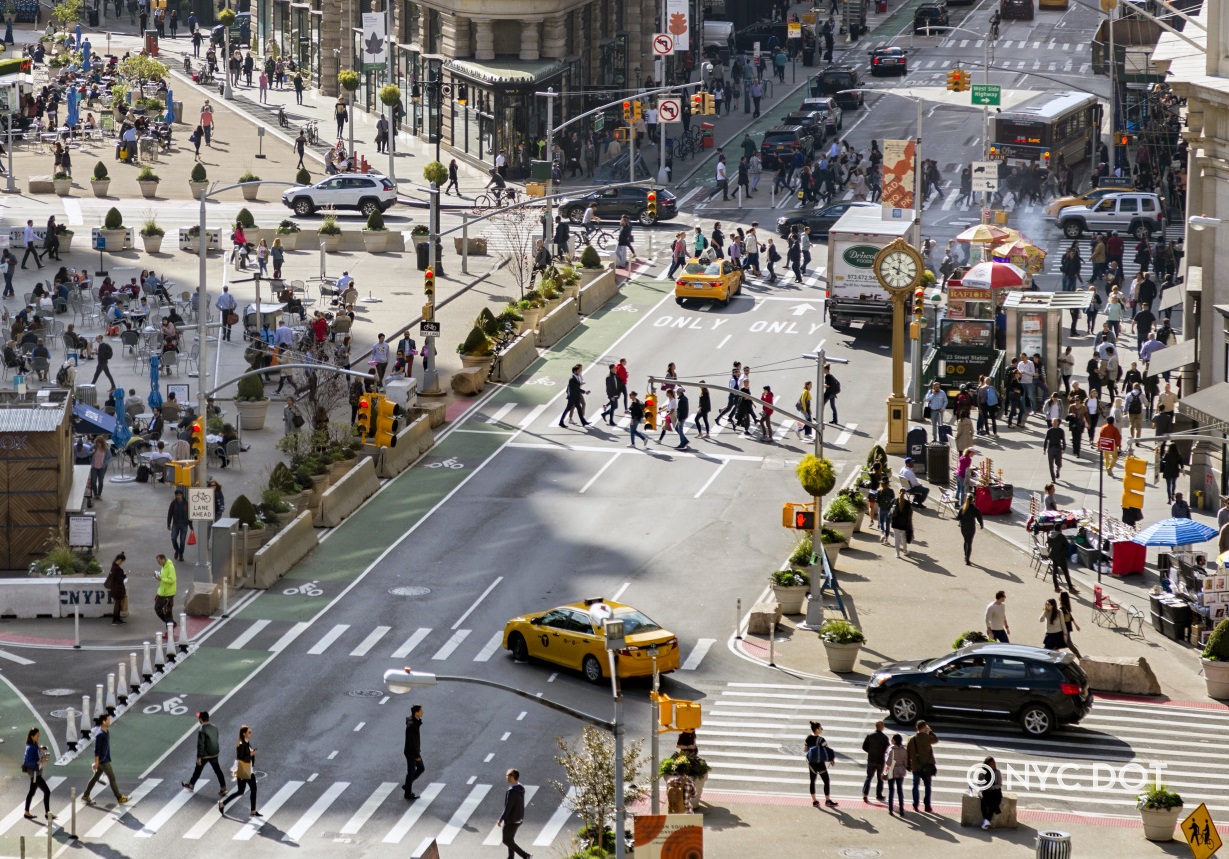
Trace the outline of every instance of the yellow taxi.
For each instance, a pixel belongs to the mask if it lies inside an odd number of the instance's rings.
[[[742,270],[736,267],[727,260],[693,258],[685,266],[683,272],[676,281],[676,302],[680,305],[689,299],[717,300],[724,306],[728,304],[732,297],[740,292],[743,278]]]
[[[507,621],[503,636],[503,646],[518,661],[538,659],[581,671],[590,682],[599,683],[609,675],[602,621],[609,618],[623,621],[625,626],[625,646],[617,652],[617,665],[620,678],[652,676],[653,661],[648,648],[657,646],[657,669],[661,674],[677,670],[680,664],[679,642],[677,637],[631,606],[600,599],[587,599],[539,613],[522,615]]]
[[[1133,190],[1129,181],[1117,180],[1113,178],[1103,179],[1098,187],[1090,190],[1080,195],[1058,197],[1045,204],[1044,211],[1047,217],[1058,217],[1061,211],[1067,207],[1080,206],[1093,206],[1098,201],[1109,194]]]

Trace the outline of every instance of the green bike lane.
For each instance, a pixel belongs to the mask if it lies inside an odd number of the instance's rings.
[[[385,484],[362,508],[325,536],[320,545],[269,591],[261,593],[209,632],[196,653],[163,677],[114,723],[112,730],[115,769],[125,790],[138,778],[146,777],[196,726],[195,712],[202,709],[216,710],[274,662],[278,653],[247,647],[231,650],[227,645],[258,620],[291,634],[302,633],[348,595],[364,596],[360,589],[367,574],[379,568],[383,558],[429,520],[431,515],[522,431],[520,425],[500,421],[488,426],[486,416],[512,405],[515,415],[547,406],[563,395],[571,366],[579,362],[588,368],[673,294],[661,283],[634,278],[604,309],[582,320],[580,326],[543,355],[514,383],[488,390],[460,420],[446,429],[435,446],[399,477]],[[82,785],[89,774],[89,756],[83,755],[54,772]],[[160,706],[170,702],[188,709],[177,716]],[[455,432],[469,423],[477,423],[484,431]],[[63,723],[50,725],[62,743]],[[262,688],[274,686],[274,679],[261,677]],[[311,589],[312,596],[298,590],[307,584]],[[546,377],[556,384],[534,383]],[[378,587],[370,598],[379,600]]]

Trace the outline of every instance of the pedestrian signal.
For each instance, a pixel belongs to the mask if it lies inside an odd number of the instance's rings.
[[[656,698],[659,706],[659,721],[662,728],[682,731],[687,730],[694,730],[700,727],[702,718],[701,704],[697,701],[690,701],[673,699],[666,695],[659,693],[649,693]]]
[[[623,127],[614,129],[615,139],[620,142],[626,142],[629,138],[629,129]]]
[[[810,531],[814,530],[816,522],[815,513],[813,510],[796,510],[794,514],[794,528],[797,530],[806,530]]]
[[[1146,481],[1147,461],[1142,458],[1130,456],[1124,459],[1124,471],[1122,501],[1121,506],[1125,509],[1142,509]]]
[[[646,430],[657,430],[657,399],[654,393],[646,396],[644,403],[644,425]]]
[[[360,438],[366,439],[373,435],[372,410],[372,399],[370,395],[364,395],[360,397],[357,416],[356,417],[356,427]]]
[[[402,411],[400,407],[386,396],[375,395],[375,424],[374,439],[377,447],[395,447],[396,441],[396,434],[398,430]]]
[[[199,461],[205,456],[206,450],[205,423],[203,418],[198,418],[193,423],[191,427],[190,447],[192,458]]]

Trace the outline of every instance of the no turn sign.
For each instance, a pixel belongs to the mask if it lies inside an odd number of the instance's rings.
[[[653,41],[653,48],[655,55],[664,56],[673,52],[674,48],[674,42],[673,37],[668,34],[661,33],[654,36]]]
[[[676,97],[663,98],[658,100],[658,121],[661,123],[674,123],[681,122],[681,99]]]

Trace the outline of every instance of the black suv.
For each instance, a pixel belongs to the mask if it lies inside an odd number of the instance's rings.
[[[782,158],[793,159],[796,152],[801,151],[805,162],[810,160],[814,147],[814,140],[809,130],[801,126],[783,126],[770,129],[765,135],[761,148],[761,160],[764,170],[776,170]]]
[[[735,50],[748,53],[753,51],[755,43],[759,42],[761,52],[767,54],[779,47],[789,48],[788,25],[784,22],[760,21],[735,34]],[[802,25],[801,30],[802,34],[801,45],[794,44],[803,52],[805,65],[805,57],[814,53],[816,49],[816,37],[814,29],[808,25]]]
[[[1043,738],[1058,725],[1078,723],[1093,707],[1087,677],[1072,653],[1019,645],[991,643],[971,645],[934,659],[901,662],[878,669],[868,682],[867,693],[871,705],[887,710],[893,722],[911,727],[929,714],[937,716],[1018,721],[1026,734]]]
[[[864,93],[861,89],[863,84],[860,72],[852,66],[832,66],[814,76],[810,83],[810,96],[815,97],[832,97],[843,110],[856,110],[864,105]]]
[[[1035,16],[1034,4],[1032,0],[1001,0],[1001,20],[1033,20]]]
[[[648,186],[628,186],[603,189],[575,199],[563,199],[559,205],[561,215],[574,223],[580,223],[591,200],[596,202],[596,214],[600,219],[617,221],[624,215],[646,226],[658,221],[670,220],[677,215],[677,199],[672,193],[662,188],[655,189],[657,200],[657,215],[655,219],[646,211]]]
[[[946,4],[941,0],[937,2],[924,2],[915,9],[913,20],[913,32],[916,34],[924,32],[926,28],[947,27],[949,23],[949,19]],[[945,31],[940,31],[931,35],[945,35]]]
[[[787,126],[798,126],[806,129],[811,136],[815,146],[821,144],[827,136],[827,124],[825,114],[817,111],[809,111],[807,112],[798,112],[789,114],[782,119],[782,125]]]
[[[793,227],[810,227],[810,237],[812,241],[827,240],[832,227],[850,208],[877,207],[881,204],[862,201],[844,201],[829,205],[824,208],[782,217],[777,220],[777,233],[783,237],[788,237]]]

